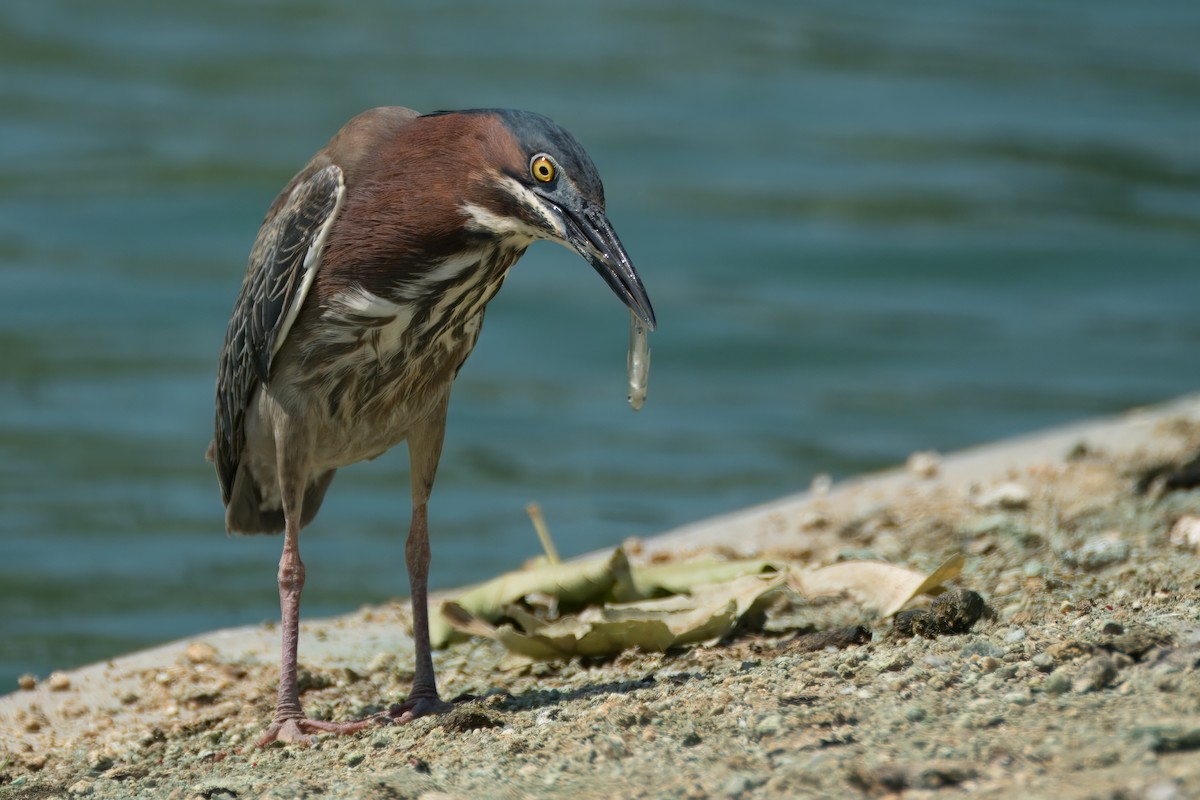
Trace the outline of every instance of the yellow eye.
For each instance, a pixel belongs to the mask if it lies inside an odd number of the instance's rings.
[[[546,155],[541,155],[534,158],[531,163],[530,169],[533,176],[538,182],[549,183],[555,178],[556,170],[553,162]]]

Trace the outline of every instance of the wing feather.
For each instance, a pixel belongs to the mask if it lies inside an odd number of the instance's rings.
[[[345,192],[344,172],[335,164],[303,171],[276,200],[264,221],[250,255],[246,274],[227,330],[218,373],[215,430],[215,461],[224,500],[227,504],[245,443],[244,417],[257,389],[269,380],[273,358],[284,343],[320,266],[324,243],[342,205]]]

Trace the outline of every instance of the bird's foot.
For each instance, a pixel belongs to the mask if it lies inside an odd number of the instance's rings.
[[[300,717],[273,721],[265,734],[254,746],[261,748],[276,741],[290,743],[303,743],[312,744],[316,742],[316,733],[332,733],[343,735],[355,733],[381,721],[373,718],[339,723],[316,720]]]
[[[410,697],[402,703],[392,705],[385,715],[396,724],[407,724],[420,717],[449,712],[455,708],[455,703],[443,701],[436,695],[430,696]]]

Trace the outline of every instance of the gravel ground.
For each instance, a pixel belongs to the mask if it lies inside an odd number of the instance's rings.
[[[955,586],[977,592],[987,604],[973,609],[970,594],[923,614],[881,620],[847,600],[812,602],[784,598],[769,613],[765,626],[712,646],[588,662],[517,664],[490,641],[472,640],[435,655],[444,694],[476,696],[448,715],[302,746],[251,747],[271,714],[277,665],[225,660],[219,650],[197,641],[174,662],[125,677],[134,683],[107,708],[68,704],[54,715],[33,707],[21,712],[0,756],[0,797],[329,798],[760,798],[925,796],[1141,798],[1200,798],[1200,490],[1151,481],[1146,495],[1136,489],[1149,469],[1200,449],[1200,427],[1180,421],[1172,426],[1170,450],[1113,457],[1082,445],[1061,457],[962,491],[941,482],[936,458],[916,458],[911,467],[929,476],[919,491],[909,491],[856,516],[810,513],[802,525],[836,537],[843,558],[873,558],[928,571],[957,552],[967,564]],[[303,702],[314,717],[344,719],[377,711],[407,691],[411,665],[382,654],[361,672],[339,667],[302,672]],[[767,555],[796,558],[810,555],[798,530],[794,550]],[[71,736],[57,735],[59,716],[76,718]],[[70,675],[49,678],[64,694],[72,691]]]

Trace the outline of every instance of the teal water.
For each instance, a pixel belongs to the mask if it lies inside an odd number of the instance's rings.
[[[1028,2],[614,2],[587,8],[554,3],[308,2],[165,4],[143,0],[46,0],[0,5],[0,692],[22,672],[45,673],[212,628],[275,618],[278,538],[227,539],[214,474],[202,458],[211,433],[215,357],[258,223],[272,196],[345,119],[370,105],[530,107],[556,118],[584,141],[605,179],[611,216],[644,278],[659,316],[648,404],[636,415],[625,405],[626,312],[586,265],[564,249],[540,244],[521,262],[490,309],[481,342],[459,379],[433,508],[434,586],[460,585],[517,565],[538,550],[523,506],[537,499],[564,554],[582,553],[805,488],[817,472],[839,477],[900,462],[912,449],[951,449],[1195,391],[1200,374],[1200,5],[1192,0],[1071,4]],[[403,450],[342,472],[304,542],[306,615],[333,614],[406,593],[402,543],[409,512],[406,458]]]

